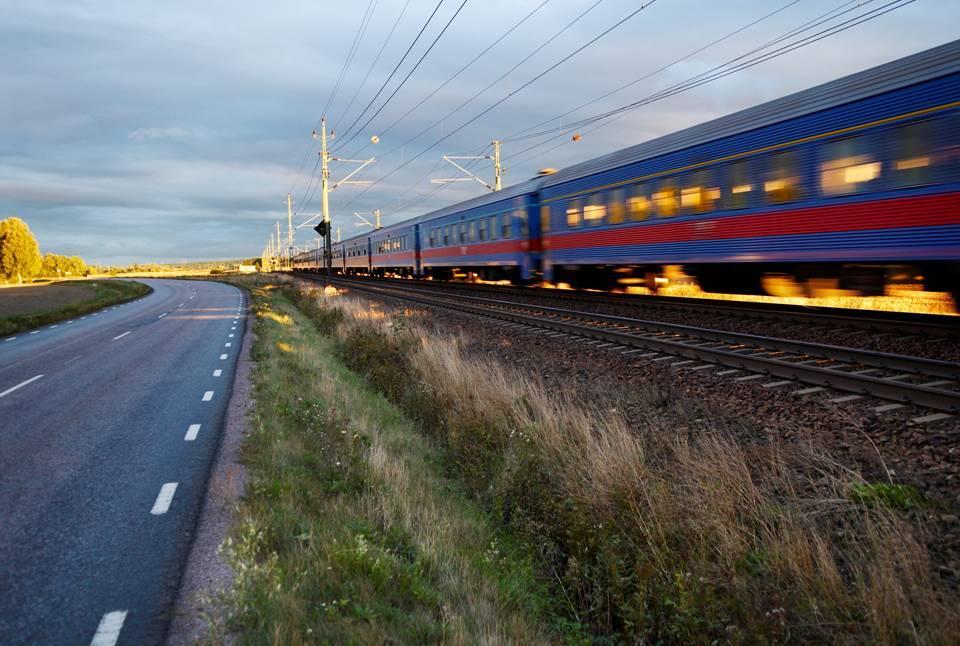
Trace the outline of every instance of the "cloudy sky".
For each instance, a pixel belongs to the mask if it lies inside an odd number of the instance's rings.
[[[528,179],[544,166],[561,167],[956,39],[960,4],[952,0],[920,0],[755,66],[649,104],[618,119],[575,128],[581,139],[574,144],[570,132],[518,140],[517,133],[555,128],[655,94],[776,41],[741,62],[813,36],[901,0],[657,0],[530,85],[525,84],[641,7],[637,0],[444,0],[391,80],[387,81],[439,0],[274,1],[0,0],[0,216],[17,215],[28,221],[44,249],[108,263],[258,256],[278,218],[286,222],[285,195],[293,193],[298,223],[320,208],[312,177],[318,149],[310,134],[326,105],[338,157],[377,159],[357,177],[376,182],[370,186],[341,186],[330,196],[335,225],[346,235],[359,232],[352,212],[382,209],[386,224],[484,192],[479,182],[463,182],[439,188],[428,180],[456,174],[439,156],[479,152],[493,139],[504,139],[505,185]],[[425,102],[428,96],[527,15],[528,19]],[[574,112],[575,108],[640,78],[634,85]],[[449,26],[405,83],[399,85],[449,22]],[[308,244],[315,236],[308,227],[297,231],[297,244]],[[334,181],[353,167],[342,163],[331,168]],[[477,163],[476,171],[489,178],[490,167]]]

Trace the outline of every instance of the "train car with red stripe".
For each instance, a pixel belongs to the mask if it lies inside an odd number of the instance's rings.
[[[540,277],[540,260],[539,215],[536,191],[542,179],[537,178],[518,185],[427,214],[419,220],[419,240],[422,276],[436,279],[460,278],[490,280],[507,280],[518,283],[530,282]]]
[[[825,287],[875,295],[897,280],[922,280],[928,289],[960,293],[960,40],[565,169],[544,178],[534,199],[544,210],[541,257],[545,280],[601,289],[638,283],[653,288],[664,281],[670,267],[679,267],[707,290],[750,293],[812,294]]]
[[[419,252],[416,227],[419,217],[415,219],[377,229],[364,237],[369,239],[370,259],[370,273],[375,276],[412,277],[419,274],[418,258]]]
[[[364,235],[352,238],[343,242],[344,264],[344,268],[343,273],[349,275],[369,275],[371,271],[370,265],[371,261],[370,246],[370,237],[368,233]]]

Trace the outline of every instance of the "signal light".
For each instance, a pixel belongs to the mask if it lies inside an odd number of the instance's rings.
[[[319,223],[314,229],[321,237],[327,237],[329,230],[329,223],[324,221]]]

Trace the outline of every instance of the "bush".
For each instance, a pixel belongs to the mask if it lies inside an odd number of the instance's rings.
[[[428,334],[401,315],[389,318],[375,306],[309,292],[299,297],[339,337],[343,359],[416,419],[445,451],[448,469],[463,478],[472,494],[515,535],[536,549],[543,578],[556,582],[556,595],[568,604],[571,619],[589,624],[595,634],[633,642],[791,641],[910,642],[949,642],[960,626],[956,601],[944,602],[931,577],[926,549],[895,510],[909,507],[911,497],[902,489],[869,485],[824,454],[802,448],[738,444],[726,419],[695,423],[698,406],[651,390],[630,403],[646,407],[646,416],[633,428],[617,412],[593,410],[588,402],[563,397],[490,359],[466,357],[456,338]]]

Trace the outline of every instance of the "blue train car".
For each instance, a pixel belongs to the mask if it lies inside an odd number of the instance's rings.
[[[425,277],[440,279],[458,278],[528,282],[540,276],[540,218],[536,190],[542,180],[537,178],[494,193],[487,194],[425,215],[420,219],[419,242],[421,253],[421,274]]]
[[[958,41],[577,165],[543,179],[539,200],[545,209],[543,261],[546,279],[596,287],[641,283],[654,288],[669,265],[680,265],[706,289],[719,291],[813,293],[819,287],[851,289],[863,293],[877,293],[898,276],[922,276],[929,289],[958,291],[960,251],[960,45]]]
[[[370,253],[370,234],[365,234],[345,240],[342,244],[344,248],[344,273],[351,275],[369,275],[371,258]]]
[[[417,218],[378,229],[368,234],[370,249],[370,273],[377,276],[390,276],[411,277],[419,275],[419,267],[418,263],[419,251],[416,226],[420,218]]]

